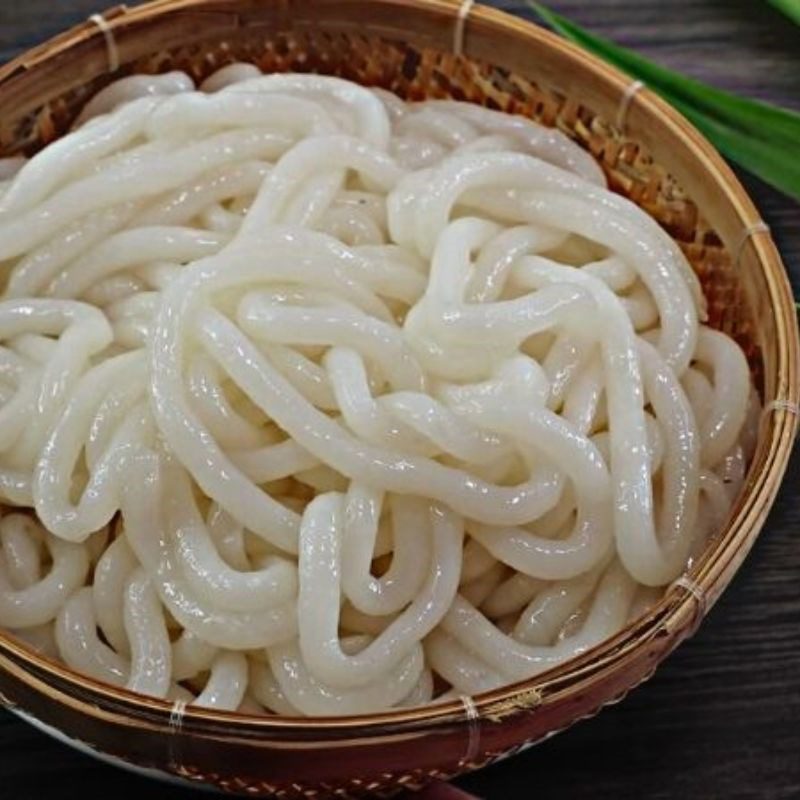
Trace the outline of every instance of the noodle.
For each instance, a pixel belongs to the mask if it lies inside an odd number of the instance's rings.
[[[703,325],[705,305],[698,281],[675,243],[641,209],[607,190],[599,165],[562,134],[508,114],[450,101],[410,102],[339,79],[310,75],[263,75],[251,64],[231,64],[196,87],[185,73],[122,78],[86,105],[72,132],[31,159],[0,160],[0,247],[4,292],[0,305],[0,498],[8,508],[0,519],[0,625],[43,653],[99,681],[187,704],[251,714],[347,715],[436,702],[531,677],[592,647],[648,608],[724,524],[753,453],[759,410],[745,357],[732,339]]]

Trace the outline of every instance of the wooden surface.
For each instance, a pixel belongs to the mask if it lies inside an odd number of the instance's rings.
[[[800,457],[796,456],[768,525],[743,569],[695,638],[681,647],[649,682],[621,704],[514,759],[462,780],[460,786],[488,799],[592,799],[750,798],[765,799],[800,798],[800,510],[795,498],[800,473]],[[761,0],[550,0],[551,7],[666,64],[729,89],[800,108],[800,31]],[[154,791],[163,800],[205,796],[156,786],[100,764],[53,741],[0,710],[0,797],[4,800],[38,800],[126,796]],[[6,59],[110,4],[101,0],[0,0],[0,60]],[[800,286],[800,207],[746,175],[744,181],[777,239],[797,291]],[[496,6],[525,15],[522,3],[499,0]]]

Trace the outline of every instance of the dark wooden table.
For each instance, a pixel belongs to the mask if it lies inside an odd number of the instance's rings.
[[[459,785],[487,799],[595,798],[600,799],[736,798],[779,799],[800,798],[800,509],[796,503],[800,458],[796,456],[764,533],[738,576],[694,639],[684,644],[647,684],[622,703],[521,756],[462,780]],[[761,0],[551,0],[551,7],[664,63],[725,87],[798,108],[800,104],[800,31]],[[5,800],[40,800],[154,793],[163,800],[189,798],[196,793],[159,787],[100,764],[53,741],[0,710],[0,799]],[[110,4],[101,0],[0,0],[0,60],[6,59]],[[778,242],[796,287],[800,289],[800,207],[756,180],[742,176]],[[524,3],[501,0],[492,4],[524,15]]]

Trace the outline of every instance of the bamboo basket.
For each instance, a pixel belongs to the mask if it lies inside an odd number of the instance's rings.
[[[95,682],[38,656],[0,633],[0,700],[51,732],[122,764],[241,794],[287,798],[386,796],[478,768],[540,740],[618,700],[652,674],[658,664],[695,629],[736,572],[763,525],[786,467],[797,428],[798,378],[798,334],[793,299],[778,252],[746,193],[716,151],[677,113],[647,90],[636,91],[622,74],[539,28],[494,10],[450,0],[160,0],[135,8],[119,7],[32,50],[0,70],[0,153],[33,152],[65,131],[81,106],[102,87],[121,75],[183,69],[199,80],[235,59],[254,62],[265,71],[309,71],[339,75],[369,86],[382,86],[407,98],[450,97],[526,115],[566,133],[594,155],[604,168],[612,188],[636,202],[664,226],[684,250],[702,282],[709,301],[712,325],[733,335],[744,346],[766,408],[756,454],[728,524],[685,578],[677,581],[649,613],[591,651],[536,678],[458,703],[365,716],[311,720],[246,716],[196,709],[180,709]]]

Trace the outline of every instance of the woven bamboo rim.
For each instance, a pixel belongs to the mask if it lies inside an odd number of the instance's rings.
[[[756,454],[745,486],[727,526],[685,578],[677,582],[645,617],[584,655],[535,678],[458,703],[357,717],[312,720],[247,716],[189,708],[179,716],[182,735],[271,738],[396,736],[458,722],[469,737],[469,755],[437,778],[477,766],[499,755],[472,738],[486,724],[503,725],[532,712],[542,721],[531,739],[554,732],[621,696],[650,675],[660,661],[694,630],[734,575],[761,530],[784,473],[798,426],[798,332],[793,298],[780,257],[752,202],[722,158],[684,118],[646,89],[581,50],[528,23],[487,7],[446,0],[159,0],[133,9],[117,8],[34,49],[0,69],[0,151],[32,151],[61,134],[81,104],[106,82],[127,71],[162,71],[175,63],[201,77],[257,41],[278,41],[287,30],[303,45],[312,42],[321,49],[309,59],[292,62],[299,52],[270,50],[273,68],[315,67],[319,71],[338,70],[365,83],[398,86],[413,97],[424,91],[492,103],[505,96],[509,110],[521,110],[562,128],[599,157],[615,188],[635,200],[677,235],[710,295],[713,324],[734,334],[745,347],[767,408]],[[174,731],[171,705],[97,683],[36,655],[0,633],[0,690],[4,673],[24,689],[22,702],[38,694],[95,719],[113,722],[131,719],[152,732]],[[349,57],[335,60],[343,44],[350,48]],[[526,91],[537,96],[535,105],[526,102]]]

